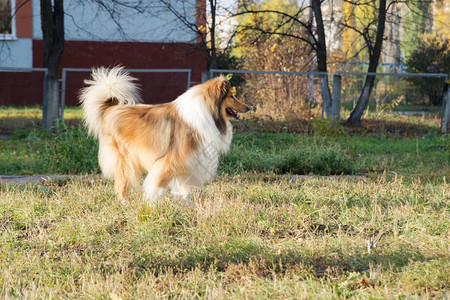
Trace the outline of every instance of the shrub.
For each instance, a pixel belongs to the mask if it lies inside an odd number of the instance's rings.
[[[413,51],[406,61],[406,71],[414,73],[447,73],[450,68],[450,41],[442,39],[435,35],[423,35],[420,41],[417,49]],[[441,103],[444,80],[443,78],[438,79],[432,78],[411,77],[407,79],[418,88],[423,94],[428,96],[430,102],[434,105]]]

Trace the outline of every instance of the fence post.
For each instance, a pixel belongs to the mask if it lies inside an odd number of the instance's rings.
[[[45,121],[47,117],[47,91],[48,71],[45,71],[44,75],[43,86],[43,101],[41,126],[41,127],[42,130],[46,130],[45,129],[44,119]]]
[[[444,87],[443,102],[443,106],[445,102],[445,106],[443,110],[443,117],[441,125],[441,133],[449,133],[450,131],[450,80],[447,80],[445,84],[446,84],[445,89]]]
[[[204,70],[203,72],[202,70],[201,79],[202,83],[203,83],[213,78],[213,72],[212,70],[206,71],[208,70]]]
[[[65,101],[66,82],[67,78],[67,77],[65,68],[62,69],[61,89],[61,95],[60,100],[61,98],[60,109],[60,116],[61,120],[64,120]]]
[[[339,122],[340,118],[341,98],[341,85],[342,87],[341,79],[341,75],[339,74],[334,74],[333,77],[332,98],[332,108],[331,108],[333,120],[335,122]]]

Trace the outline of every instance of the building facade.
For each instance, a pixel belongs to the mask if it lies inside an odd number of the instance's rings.
[[[61,68],[86,68],[121,65],[128,69],[191,69],[190,82],[194,84],[201,81],[201,74],[207,67],[205,50],[195,30],[187,26],[161,3],[149,2],[144,8],[142,1],[135,1],[137,6],[133,6],[133,1],[113,2],[99,5],[96,1],[64,0],[65,17],[64,21],[65,33],[65,44]],[[40,0],[0,0],[0,71],[0,105],[25,105],[42,104],[43,72],[3,72],[8,68],[43,68],[43,46],[40,13]],[[132,73],[138,78],[142,88],[143,99],[147,103],[158,103],[172,100],[186,89],[187,83],[186,73]],[[172,4],[181,15],[185,16],[190,23],[200,27],[203,21],[198,10],[205,6],[204,0],[177,1]],[[89,77],[89,72],[68,72],[65,97],[67,105],[77,105],[77,90],[82,87],[84,78]]]

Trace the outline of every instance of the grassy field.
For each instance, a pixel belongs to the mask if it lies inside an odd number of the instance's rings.
[[[423,179],[433,179],[442,180],[443,176],[450,174],[450,139],[448,135],[441,136],[434,134],[418,137],[361,136],[341,135],[333,137],[285,133],[274,133],[254,131],[235,132],[230,152],[222,158],[218,173],[236,174],[244,171],[255,172],[272,172],[278,174],[312,174],[319,175],[364,174],[375,177],[384,172],[410,178],[419,176]],[[97,153],[99,145],[81,128],[60,126],[58,132],[51,136],[38,130],[16,132],[11,139],[0,141],[0,174],[7,175],[43,174],[53,173],[72,174],[98,173]]]
[[[419,179],[409,182],[397,177],[379,176],[375,179],[339,178],[314,178],[292,181],[268,174],[243,174],[221,177],[193,195],[194,207],[186,207],[166,197],[154,210],[142,205],[139,192],[134,192],[131,205],[123,206],[114,198],[112,185],[94,178],[52,183],[42,186],[24,186],[2,185],[0,191],[1,238],[0,253],[2,297],[33,298],[186,298],[212,298],[216,299],[245,298],[276,298],[280,299],[319,298],[445,298],[449,296],[450,273],[448,234],[450,188],[448,183],[424,183]]]
[[[286,124],[257,122],[238,124],[231,151],[222,159],[219,175],[214,181],[193,194],[194,205],[189,207],[167,196],[153,210],[143,203],[138,188],[132,192],[130,205],[121,205],[114,196],[112,183],[104,181],[97,175],[96,156],[97,145],[81,128],[60,125],[56,134],[51,137],[37,130],[17,130],[9,140],[0,140],[0,174],[66,173],[71,174],[91,174],[68,180],[48,181],[39,185],[0,184],[0,298],[43,298],[148,299],[158,298],[255,299],[446,299],[450,298],[449,220],[450,188],[449,183],[450,137],[436,135],[437,124],[420,125],[414,120],[409,126],[405,119],[401,126],[421,127],[421,134],[399,129],[379,131],[366,127],[365,132],[343,127],[336,131],[317,121],[296,127],[305,129],[302,134],[291,133]],[[285,174],[310,174],[295,180]],[[342,176],[317,176],[334,174],[346,174]],[[275,133],[265,132],[271,126]]]

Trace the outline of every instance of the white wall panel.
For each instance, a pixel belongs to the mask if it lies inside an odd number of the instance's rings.
[[[17,38],[19,39],[0,41],[0,67],[28,68],[32,68],[32,40],[28,38]]]
[[[134,9],[121,6],[116,8],[117,13],[111,15],[108,11],[108,8],[101,7],[93,1],[87,0],[65,0],[64,4],[66,16],[65,19],[65,40],[102,41],[131,41],[154,42],[192,42],[197,38],[195,34],[179,21],[166,8],[162,7],[158,0],[141,1],[135,0],[126,0],[130,6],[136,2],[140,2],[147,3],[148,6],[145,13],[140,13]],[[195,22],[195,0],[190,0],[191,3],[183,3],[183,0],[177,0],[172,3],[171,7],[176,7],[183,15],[187,15],[191,22]],[[40,16],[40,7],[39,0],[33,0],[33,39],[42,39]]]

